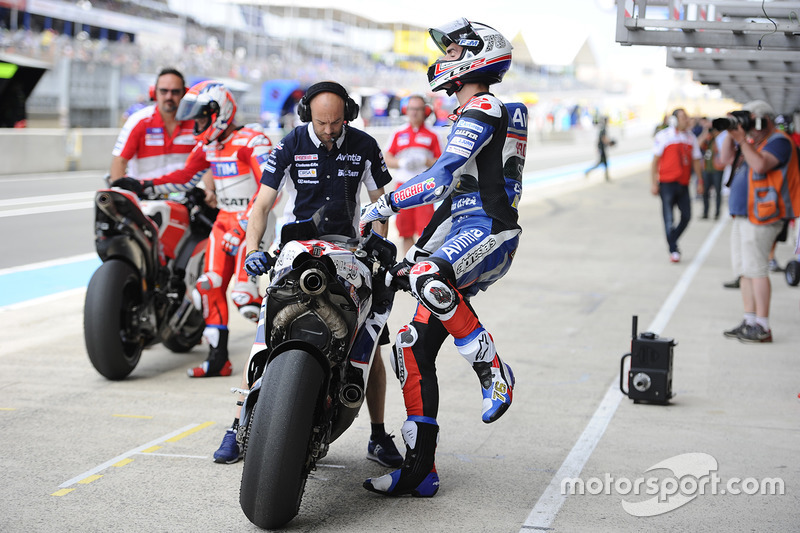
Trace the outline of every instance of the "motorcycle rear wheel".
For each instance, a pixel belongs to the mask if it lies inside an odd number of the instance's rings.
[[[111,380],[121,380],[128,376],[138,364],[143,348],[141,340],[128,339],[128,333],[135,318],[132,308],[142,302],[142,288],[138,272],[125,261],[112,259],[102,264],[92,276],[86,293],[84,309],[84,337],[87,351],[92,364],[100,374]]]
[[[297,515],[308,474],[307,461],[316,405],[324,379],[323,369],[313,356],[301,350],[290,350],[280,355],[267,366],[252,420],[244,462],[240,493],[240,504],[245,514],[252,523],[262,528],[273,529],[281,527]]]

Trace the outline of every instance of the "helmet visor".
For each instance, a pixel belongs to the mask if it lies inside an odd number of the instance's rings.
[[[466,47],[475,47],[478,43],[472,41],[479,39],[468,20],[462,17],[436,28],[429,29],[429,34],[442,53],[446,53],[447,47],[453,43]]]
[[[196,95],[188,94],[182,98],[176,112],[176,119],[181,121],[186,120],[192,120],[208,115],[207,107],[208,103],[205,99],[199,99]]]

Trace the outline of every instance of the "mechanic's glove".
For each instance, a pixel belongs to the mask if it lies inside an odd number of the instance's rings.
[[[369,223],[377,220],[384,221],[399,211],[399,210],[392,206],[391,199],[391,193],[387,193],[374,202],[367,205],[362,209],[359,227],[360,234],[364,235],[365,229]]]
[[[247,254],[245,259],[244,268],[248,275],[253,276],[257,276],[265,274],[268,272],[274,263],[274,259],[267,253],[257,250],[253,250]]]
[[[111,184],[113,187],[117,187],[125,189],[135,193],[140,198],[146,198],[153,194],[153,184],[152,180],[145,180],[141,181],[137,179],[126,176],[115,181]]]
[[[238,227],[235,227],[224,234],[221,245],[223,251],[229,255],[235,255],[239,247],[245,236],[245,232]]]
[[[409,274],[414,264],[405,259],[404,260],[396,264],[387,271],[385,280],[386,286],[395,291],[400,290],[411,292]]]

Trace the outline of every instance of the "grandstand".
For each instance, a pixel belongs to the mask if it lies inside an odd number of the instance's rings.
[[[67,127],[117,127],[125,110],[143,97],[160,68],[171,65],[185,73],[189,81],[213,77],[237,82],[244,122],[263,121],[260,85],[271,80],[294,80],[301,89],[320,79],[336,79],[363,97],[365,119],[372,118],[369,98],[380,92],[395,108],[399,97],[424,87],[426,67],[432,58],[425,46],[426,28],[377,22],[357,14],[330,8],[297,7],[290,5],[244,5],[200,0],[192,2],[171,2],[155,0],[92,1],[29,0],[25,3],[0,1],[0,51],[47,62],[51,66],[28,100],[29,122]],[[532,63],[520,35],[513,42],[522,53],[502,85],[508,94],[555,90],[562,92],[592,90],[591,84],[579,81],[572,71],[552,73]]]

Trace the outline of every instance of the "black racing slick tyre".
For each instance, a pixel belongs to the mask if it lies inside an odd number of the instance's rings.
[[[301,350],[291,350],[280,355],[267,366],[252,420],[244,462],[240,493],[240,502],[243,512],[252,523],[264,529],[280,528],[291,520],[298,512],[308,474],[307,463],[315,410],[324,378],[323,369],[313,356]]]
[[[131,326],[135,323],[134,308],[142,302],[142,288],[138,272],[129,264],[120,260],[109,260],[102,264],[93,275],[87,289],[84,308],[84,337],[87,351],[92,364],[100,374],[111,380],[122,380],[131,373],[139,361],[143,348],[142,340],[133,338]]]
[[[787,283],[791,286],[797,286],[800,281],[800,263],[796,260],[792,260],[787,263],[785,270],[785,276]]]

